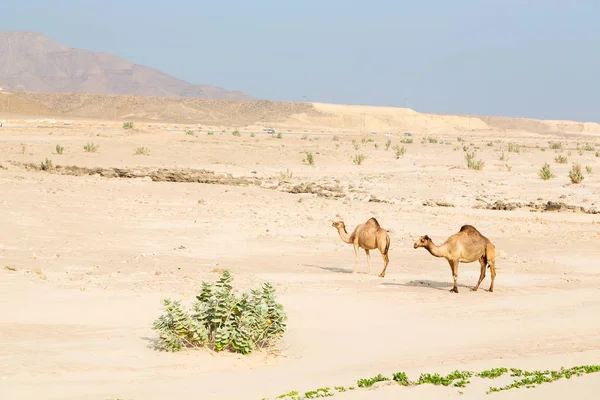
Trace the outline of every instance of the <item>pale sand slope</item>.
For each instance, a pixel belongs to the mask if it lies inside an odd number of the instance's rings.
[[[4,129],[0,134],[0,213],[4,216],[0,231],[0,354],[2,399],[168,399],[182,397],[220,399],[270,398],[286,392],[355,384],[357,379],[404,370],[414,380],[422,372],[446,373],[456,368],[475,370],[500,366],[533,369],[544,369],[599,363],[600,286],[600,215],[475,209],[477,205],[501,200],[529,202],[554,200],[590,208],[599,206],[600,184],[597,175],[585,173],[583,184],[571,185],[566,174],[570,166],[554,164],[555,151],[534,148],[547,146],[548,137],[510,138],[528,147],[524,153],[507,153],[508,161],[497,160],[507,148],[507,140],[486,145],[498,133],[460,142],[448,136],[450,144],[421,142],[418,135],[400,160],[385,148],[386,136],[373,135],[375,142],[353,145],[351,139],[283,137],[186,136],[182,132],[109,130],[91,126],[80,131],[61,131]],[[160,313],[163,296],[191,300],[203,280],[216,280],[222,267],[233,270],[237,289],[246,290],[272,280],[289,316],[289,328],[280,346],[281,357],[258,353],[249,356],[188,351],[173,354],[154,352],[151,323]],[[291,185],[306,182],[341,186],[346,197],[335,199],[257,187],[151,182],[147,179],[118,179],[66,176],[27,171],[7,161],[38,163],[48,157],[56,164],[94,167],[196,167],[242,176],[273,177],[289,169]],[[459,265],[460,294],[448,293],[452,280],[447,262],[411,246],[420,235],[428,234],[439,244],[466,223],[474,225],[497,245],[497,276],[495,293],[488,293],[489,275],[476,294],[469,290],[478,278],[478,264]],[[330,222],[342,217],[350,228],[374,215],[392,233],[391,262],[385,279],[377,278],[382,265],[380,254],[372,252],[374,270],[367,276],[365,254],[361,253],[359,275],[350,274],[353,264],[352,246],[342,243]],[[493,398],[522,399],[553,398],[596,398],[600,391],[600,374],[495,394]],[[481,398],[493,382],[474,380],[460,396],[456,388],[419,387],[415,388],[384,387],[374,391],[339,394],[340,398]],[[600,159],[591,151],[577,152],[575,142],[566,142],[563,154],[600,174]],[[464,169],[463,145],[472,142],[487,165],[480,172]],[[558,177],[545,183],[537,177],[537,171],[546,160]],[[82,147],[88,140],[101,144],[98,153],[84,153]],[[450,202],[457,207],[424,207],[426,200]],[[316,166],[301,163],[306,151],[315,153]],[[354,165],[351,158],[359,152],[368,156],[362,166]],[[151,149],[150,157],[132,155],[140,145]],[[63,155],[53,154],[57,142],[66,147]],[[367,202],[371,195],[390,203]]]
[[[600,136],[600,123],[556,120],[548,121],[529,118],[516,118],[458,115],[445,115],[417,112],[408,108],[265,101],[224,101],[141,96],[121,96],[79,93],[40,93],[4,92],[0,90],[0,121],[20,116],[16,123],[23,123],[29,119],[35,125],[35,119],[47,119],[39,124],[53,126],[48,119],[72,120],[71,129],[84,119],[92,119],[108,125],[120,125],[124,121],[137,121],[141,126],[167,124],[177,124],[178,128],[195,129],[199,125],[206,130],[259,130],[270,128],[283,132],[362,133],[369,133],[373,131],[401,133],[408,131],[419,134],[452,135],[466,131],[479,134],[499,133],[513,135],[570,133],[584,136]]]

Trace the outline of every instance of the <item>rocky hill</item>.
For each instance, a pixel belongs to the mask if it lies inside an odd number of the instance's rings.
[[[57,43],[37,33],[20,31],[0,31],[0,88],[12,91],[93,93],[106,94],[193,98],[221,100],[253,100],[253,96],[237,91],[232,91],[206,84],[194,84],[181,80],[155,69],[135,64],[115,55],[71,48]]]

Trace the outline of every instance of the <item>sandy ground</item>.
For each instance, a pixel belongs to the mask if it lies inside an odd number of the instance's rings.
[[[80,130],[0,128],[0,302],[0,399],[164,399],[181,398],[232,399],[271,398],[289,391],[355,385],[357,379],[404,370],[414,380],[421,372],[446,373],[456,368],[477,370],[494,367],[545,369],[600,363],[600,214],[492,210],[480,207],[498,200],[521,203],[555,201],[589,209],[600,208],[600,158],[594,156],[600,145],[596,137],[577,138],[531,133],[482,132],[440,136],[439,143],[431,143],[418,134],[399,160],[382,135],[348,137],[286,136],[279,140],[268,136],[190,135],[158,129],[126,131],[89,124]],[[259,352],[249,356],[191,351],[169,354],[153,350],[156,335],[150,324],[161,312],[161,298],[191,299],[203,280],[216,280],[220,269],[230,268],[240,291],[255,287],[267,280],[273,282],[289,316],[289,327],[276,356]],[[449,293],[452,280],[447,262],[411,246],[418,237],[427,233],[439,245],[464,224],[472,224],[495,243],[498,252],[495,292],[488,293],[489,274],[478,292],[468,290],[477,282],[478,264],[459,265],[459,294]],[[206,184],[62,175],[26,170],[19,163],[39,163],[47,157],[56,165],[132,168],[202,168],[217,172],[284,182],[274,187]],[[390,264],[385,278],[378,278],[383,263],[378,252],[372,253],[373,270],[370,275],[362,252],[358,275],[351,274],[354,259],[352,247],[343,243],[330,223],[341,218],[351,228],[373,216],[391,232]],[[490,382],[475,380],[461,394],[455,388],[386,386],[373,390],[336,394],[343,399],[392,399],[483,398]],[[541,386],[492,394],[489,398],[526,399],[599,398],[600,373]],[[309,193],[293,194],[282,190],[285,184],[339,185],[343,198]],[[472,142],[486,166],[480,171],[466,170],[462,146]],[[578,186],[569,183],[568,172],[573,160],[593,169]],[[549,140],[563,140],[569,164],[554,164],[555,151],[547,149]],[[545,183],[536,173],[548,161],[557,177]],[[85,153],[82,146],[91,140],[100,146],[96,153]],[[508,153],[508,141],[521,145],[521,153]],[[576,143],[594,145],[597,150],[578,152]],[[367,155],[362,166],[351,162],[357,152]],[[315,154],[314,167],[302,162],[307,152]],[[133,155],[142,145],[150,150],[150,155]],[[63,155],[54,154],[56,143],[66,147]],[[400,145],[401,136],[394,136],[391,145]]]

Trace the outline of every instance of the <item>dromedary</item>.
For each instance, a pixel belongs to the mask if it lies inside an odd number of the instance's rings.
[[[421,237],[414,245],[415,249],[422,247],[426,248],[430,254],[436,257],[442,257],[449,261],[454,281],[454,285],[450,292],[458,293],[457,283],[459,262],[470,263],[479,260],[481,267],[479,281],[472,291],[477,291],[486,274],[486,266],[490,268],[491,276],[491,284],[489,288],[489,292],[493,292],[494,282],[496,276],[495,263],[495,246],[473,226],[469,225],[463,225],[459,232],[449,237],[443,245],[437,247],[427,235]]]
[[[370,273],[372,268],[369,250],[379,249],[383,257],[384,263],[384,267],[379,277],[384,277],[389,261],[388,253],[390,245],[390,237],[387,230],[381,227],[375,218],[370,218],[366,223],[360,224],[356,227],[352,234],[347,233],[344,221],[332,222],[332,226],[336,228],[342,240],[346,243],[353,244],[355,253],[355,261],[353,273],[357,273],[358,257],[359,248],[363,248],[366,254]]]

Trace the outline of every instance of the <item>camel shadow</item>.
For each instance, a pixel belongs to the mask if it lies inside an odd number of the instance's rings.
[[[452,287],[454,283],[448,282],[443,282],[428,280],[412,280],[405,283],[400,283],[386,282],[380,283],[384,286],[390,286],[413,287],[423,287],[443,291],[449,291]],[[463,284],[459,284],[456,286],[470,291],[473,286],[468,286]]]
[[[337,267],[329,267],[317,265],[307,264],[302,264],[302,266],[312,267],[322,269],[320,270],[325,270],[330,272],[337,273],[352,274],[352,268],[348,269],[341,268]]]

